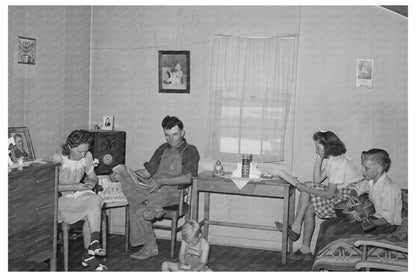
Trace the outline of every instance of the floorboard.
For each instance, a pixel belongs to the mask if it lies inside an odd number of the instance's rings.
[[[309,261],[291,261],[290,259],[286,265],[281,265],[281,252],[274,251],[215,245],[211,245],[209,260],[209,267],[214,271],[310,271],[313,263]],[[124,250],[124,236],[118,235],[109,235],[108,240],[108,251],[107,256],[101,260],[109,269],[109,271],[160,271],[160,267],[163,261],[177,261],[180,242],[177,243],[175,256],[172,260],[170,257],[170,240],[158,239],[157,242],[159,249],[159,255],[155,256],[143,261],[134,260],[129,257],[129,254],[139,250],[140,247],[130,249],[128,254]],[[82,238],[69,241],[69,271],[86,271],[91,270],[81,265],[82,243]],[[58,247],[58,260],[57,271],[63,271],[63,254],[62,247]]]

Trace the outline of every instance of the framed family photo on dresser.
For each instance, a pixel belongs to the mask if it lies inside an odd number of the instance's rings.
[[[9,152],[10,150],[10,157],[13,162],[17,162],[21,157],[26,161],[30,161],[35,159],[35,155],[28,127],[8,127],[9,136],[14,139],[15,145],[10,145]]]
[[[158,65],[159,77],[158,75],[159,83],[159,93],[190,93],[190,51],[159,51],[159,61]]]

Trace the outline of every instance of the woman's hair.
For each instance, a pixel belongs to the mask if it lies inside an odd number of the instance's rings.
[[[78,146],[82,144],[87,144],[89,145],[92,141],[92,137],[90,132],[85,130],[74,130],[67,138],[65,143],[62,146],[62,154],[65,156],[69,156],[70,152],[70,148],[73,148]]]
[[[162,126],[164,130],[169,130],[176,126],[181,130],[183,130],[183,126],[184,128],[182,121],[177,118],[178,117],[172,116],[167,115],[163,120],[162,122]]]
[[[343,154],[346,152],[346,148],[344,144],[333,132],[329,131],[323,132],[319,131],[313,134],[313,140],[323,145],[324,149],[324,158],[326,158],[330,156],[338,156]]]
[[[388,153],[384,150],[374,148],[367,151],[363,151],[361,155],[361,159],[364,160],[369,160],[377,162],[382,168],[383,168],[384,172],[388,172],[389,169],[391,164],[391,160]]]
[[[189,241],[193,239],[191,238],[198,236],[202,234],[200,227],[200,226],[196,221],[192,220],[190,220],[185,223],[182,228],[182,237],[185,241]]]

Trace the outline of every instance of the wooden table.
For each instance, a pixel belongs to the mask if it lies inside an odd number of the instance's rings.
[[[288,241],[287,232],[287,228],[293,221],[294,216],[295,194],[296,189],[281,178],[277,177],[273,177],[273,179],[251,180],[241,190],[234,184],[232,180],[226,177],[214,177],[212,171],[205,171],[193,178],[191,216],[192,219],[198,221],[199,193],[204,192],[204,218],[200,223],[204,230],[204,236],[208,238],[208,225],[215,225],[266,230],[277,230],[276,226],[271,226],[248,224],[236,223],[210,220],[209,216],[210,202],[210,193],[229,194],[247,196],[252,196],[283,199],[283,212],[282,253],[282,264],[286,264],[287,256],[287,251],[292,252],[293,248],[292,241]]]

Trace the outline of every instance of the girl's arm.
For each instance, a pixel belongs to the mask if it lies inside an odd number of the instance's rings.
[[[94,171],[93,171],[88,174],[87,175],[87,179],[86,184],[88,185],[88,189],[92,189],[97,185],[99,181],[98,182],[98,177],[96,175]]]
[[[335,194],[337,188],[337,184],[334,184],[330,183],[327,190],[319,190],[307,187],[306,185],[302,184],[298,184],[298,186],[296,188],[300,191],[306,192],[310,194],[313,194],[320,197],[327,198],[332,198],[336,195]]]
[[[209,245],[207,241],[203,239],[201,240],[204,240],[200,243],[202,243],[201,251],[202,249],[201,260],[201,264],[194,268],[191,269],[195,271],[199,271],[201,270],[207,265],[208,261],[209,249]]]
[[[282,169],[278,169],[277,171],[277,175],[295,187],[297,187],[300,182],[299,180],[288,173],[286,171]]]
[[[314,168],[314,172],[313,177],[314,183],[320,183],[325,180],[327,176],[327,172],[326,169],[322,169],[323,158],[321,155],[317,154],[317,155]]]
[[[71,191],[81,191],[90,189],[88,184],[80,183],[73,183],[71,184],[59,184],[58,189],[60,192]]]

